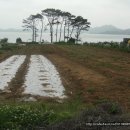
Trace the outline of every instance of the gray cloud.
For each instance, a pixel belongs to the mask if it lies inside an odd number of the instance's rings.
[[[0,23],[0,28],[20,28],[22,25],[22,19],[26,18],[27,17],[31,14],[35,14],[39,12],[44,9],[49,8],[58,8],[65,11],[69,11],[74,14],[77,15],[81,15],[88,19],[92,24],[93,28],[95,26],[100,26],[106,24],[112,24],[118,27],[125,28],[129,28],[130,26],[130,13],[129,15],[130,10],[129,6],[130,4],[130,0],[0,0],[0,18],[1,16]]]

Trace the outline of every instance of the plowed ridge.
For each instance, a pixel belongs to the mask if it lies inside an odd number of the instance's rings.
[[[22,63],[23,63],[26,57],[25,55],[15,55],[11,57],[4,61],[5,62],[0,63],[0,90],[4,90],[6,86],[7,88],[8,86],[8,85],[15,76]]]
[[[29,68],[27,74],[25,78],[25,82],[23,86],[25,88],[24,93],[24,94],[28,94],[41,96],[48,97],[54,97],[63,98],[65,97],[64,92],[65,90],[60,79],[59,73],[57,71],[55,67],[48,59],[41,55],[32,55],[30,61]]]

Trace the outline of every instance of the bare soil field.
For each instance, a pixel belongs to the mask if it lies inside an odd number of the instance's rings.
[[[49,59],[55,66],[61,76],[61,80],[65,89],[65,95],[68,97],[64,100],[71,100],[80,99],[83,103],[90,104],[96,104],[105,100],[109,100],[117,102],[123,107],[124,111],[130,112],[130,58],[130,54],[128,53],[117,51],[113,49],[104,49],[93,47],[74,45],[29,45],[31,46],[21,47],[17,48],[16,50],[8,53],[8,52],[0,54],[0,61],[1,63],[11,55],[26,55],[26,58],[24,62],[18,70],[15,77],[12,80],[7,88],[11,90],[11,94],[5,91],[0,94],[0,101],[9,100],[17,100],[22,99],[23,93],[23,86],[26,79],[25,79],[29,66],[30,59],[31,55],[43,55]],[[52,100],[48,97],[37,96],[33,96],[38,100],[44,100],[47,98],[47,100]]]

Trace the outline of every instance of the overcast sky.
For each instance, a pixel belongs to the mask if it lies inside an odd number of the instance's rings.
[[[23,19],[28,17],[31,13],[32,14],[40,13],[42,9],[43,10],[47,8],[53,8],[60,9],[64,11],[68,11],[75,15],[80,15],[88,19],[91,23],[91,27],[106,25],[113,25],[123,29],[128,28],[130,28],[130,0],[0,0],[0,28],[21,28]]]

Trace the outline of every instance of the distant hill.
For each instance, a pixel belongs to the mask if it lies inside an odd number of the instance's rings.
[[[92,34],[112,34],[115,35],[113,34],[117,35],[115,34],[120,35],[130,35],[130,29],[121,29],[116,27],[112,25],[104,25],[104,26],[92,28],[91,27],[87,33]],[[0,29],[0,32],[23,32],[23,29],[16,29],[13,28],[9,29]],[[48,32],[47,30],[46,32]]]
[[[114,26],[110,25],[105,25],[100,27],[90,28],[90,31],[89,29],[88,33],[93,34],[115,34],[126,35],[130,35],[130,29],[125,29],[127,30],[120,29]]]

